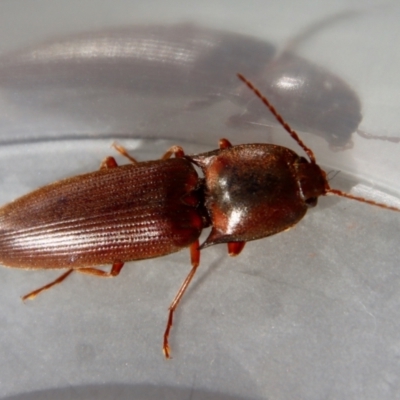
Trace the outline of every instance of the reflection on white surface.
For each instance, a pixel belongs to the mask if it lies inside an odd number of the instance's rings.
[[[361,183],[359,183],[352,187],[351,193],[360,197],[364,197],[364,198],[373,200],[379,203],[386,204],[386,205],[400,208],[400,198],[393,196],[378,189]]]
[[[299,90],[303,85],[304,87],[304,80],[300,78],[292,77],[294,76],[283,76],[282,78],[276,81],[275,86],[276,86],[284,90]]]
[[[164,43],[158,39],[153,41],[149,38],[144,40],[138,39],[129,41],[125,40],[118,43],[113,39],[105,38],[101,39],[97,38],[95,42],[83,40],[81,41],[77,40],[72,43],[60,43],[30,52],[25,56],[26,60],[36,61],[41,63],[46,62],[66,60],[77,58],[79,59],[116,58],[121,57],[125,59],[128,57],[133,59],[136,57],[141,60],[153,61],[156,60],[168,60],[170,63],[174,61],[179,64],[193,61],[196,54],[195,47],[191,51],[186,48],[180,48],[172,47],[170,42],[167,41]],[[175,57],[171,61],[171,55]]]

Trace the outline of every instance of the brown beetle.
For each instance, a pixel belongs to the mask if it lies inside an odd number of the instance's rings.
[[[263,238],[285,230],[296,224],[305,214],[308,207],[316,205],[318,196],[332,194],[346,197],[396,211],[400,209],[358,197],[330,188],[325,173],[317,164],[313,153],[252,84],[239,74],[241,79],[259,96],[277,119],[308,155],[310,162],[285,147],[268,144],[252,144],[233,146],[225,139],[220,140],[220,149],[198,155],[184,156],[183,150],[177,146],[172,147],[161,160],[137,163],[122,147],[114,146],[133,163],[119,167],[112,156],[104,160],[99,171],[66,179],[41,188],[5,206],[0,209],[0,262],[7,266],[31,269],[68,269],[65,273],[49,284],[26,295],[22,299],[31,299],[41,292],[61,282],[74,271],[105,277],[118,276],[125,262],[162,256],[190,246],[192,268],[170,306],[163,346],[165,357],[170,358],[168,339],[174,312],[199,265],[200,249],[218,243],[227,243],[230,256],[239,254],[247,241]],[[211,224],[212,230],[205,243],[200,248],[198,240],[202,229]],[[108,273],[94,267],[110,263],[113,269]],[[192,164],[200,165],[204,173],[204,179],[199,177]]]

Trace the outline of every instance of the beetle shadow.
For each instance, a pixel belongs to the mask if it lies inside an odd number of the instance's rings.
[[[207,268],[201,276],[197,279],[195,274],[194,282],[189,286],[187,291],[182,299],[182,301],[180,305],[184,304],[186,296],[188,298],[192,296],[198,289],[203,283],[204,281],[209,280],[209,277],[211,273],[215,273],[216,270],[221,267],[222,263],[222,262],[226,257],[226,255],[221,254],[209,264]],[[201,267],[201,263],[199,267],[200,269]],[[181,308],[180,306],[178,310]]]
[[[73,398],[74,400],[85,399],[107,400],[113,398],[117,398],[120,400],[131,400],[138,399],[142,400],[167,399],[190,399],[195,394],[197,399],[230,400],[244,400],[245,398],[226,394],[190,388],[181,388],[166,386],[138,385],[118,384],[111,384],[109,385],[89,385],[56,389],[51,389],[21,394],[4,398],[4,400],[37,400],[52,399],[65,400]],[[247,396],[245,400],[249,400]]]

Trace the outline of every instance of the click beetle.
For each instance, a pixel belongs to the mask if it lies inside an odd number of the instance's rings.
[[[162,256],[190,247],[192,268],[169,307],[169,314],[163,344],[165,357],[170,358],[169,336],[174,313],[184,293],[196,272],[200,259],[200,250],[214,244],[227,243],[229,255],[238,255],[243,249],[246,242],[266,237],[287,230],[301,220],[309,207],[315,206],[320,195],[337,195],[395,211],[400,209],[330,188],[325,172],[317,165],[315,156],[263,95],[243,75],[237,75],[261,99],[278,121],[306,153],[308,160],[285,147],[269,144],[248,144],[232,146],[228,140],[221,138],[219,150],[195,155],[185,155],[181,147],[175,146],[168,150],[161,160],[138,162],[119,146],[114,147],[132,162],[119,167],[113,157],[106,158],[98,171],[62,180],[32,192],[0,208],[0,262],[5,266],[29,269],[67,269],[58,279],[24,296],[24,300],[33,298],[41,292],[61,282],[74,271],[102,277],[118,276],[125,262]],[[199,245],[199,237],[203,229],[211,225],[211,232],[203,244]],[[95,267],[106,264],[113,265],[109,273]],[[204,177],[199,176],[193,165],[202,168]]]

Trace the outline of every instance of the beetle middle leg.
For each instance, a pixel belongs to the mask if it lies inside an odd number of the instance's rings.
[[[124,263],[118,261],[113,264],[110,272],[106,272],[102,270],[95,268],[88,267],[76,269],[75,271],[77,272],[100,277],[106,277],[106,278],[110,277],[114,277],[118,276],[120,272],[124,265]]]
[[[182,147],[176,145],[171,147],[167,151],[161,158],[163,160],[169,159],[173,154],[176,157],[182,158],[185,155]],[[138,161],[128,153],[128,152],[124,147],[117,144],[118,143],[113,143],[111,146],[123,156],[127,158],[134,164],[138,164]],[[119,167],[114,157],[105,157],[100,166],[100,169],[106,169]]]
[[[128,153],[128,152],[123,146],[119,145],[118,144],[114,142],[112,145],[113,148],[123,156],[127,158],[134,164],[138,164],[138,161]]]
[[[182,147],[175,145],[171,147],[167,150],[167,152],[162,156],[162,160],[166,160],[170,158],[173,154],[177,158],[181,158],[184,156],[184,152],[182,148]]]
[[[169,341],[168,341],[170,330],[173,324],[173,315],[182,297],[196,272],[197,268],[199,265],[200,259],[199,240],[196,240],[190,247],[191,260],[192,268],[179,289],[174,299],[169,307],[169,313],[166,328],[164,335],[163,348],[163,352],[166,358],[170,358],[170,352]]]
[[[175,155],[175,157],[182,157],[184,156],[184,152],[182,148],[182,147],[175,145],[170,147],[167,151],[161,158],[163,160],[169,159],[172,155]],[[112,147],[113,147],[122,155],[129,159],[133,164],[137,164],[139,162],[131,156],[124,147],[119,145],[115,143],[113,143]]]
[[[134,164],[138,164],[138,161],[130,155],[126,149],[122,146],[118,145],[119,144],[113,142],[112,147],[123,156],[127,158]],[[115,158],[110,156],[111,157],[106,157],[102,162],[100,166],[100,169],[107,169],[114,168],[118,167],[118,163],[116,162]]]

